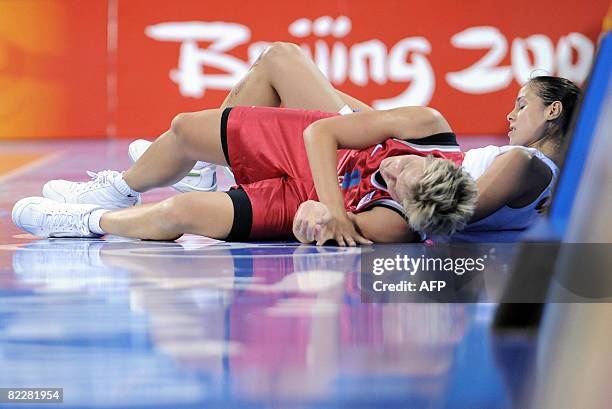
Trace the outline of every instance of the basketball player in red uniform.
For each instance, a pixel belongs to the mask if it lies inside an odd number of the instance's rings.
[[[138,161],[126,172],[83,184],[65,181],[60,185],[65,203],[43,198],[25,198],[14,206],[13,217],[16,224],[35,235],[89,237],[106,234],[157,240],[173,240],[188,232],[214,238],[231,240],[292,239],[292,223],[300,204],[309,200],[319,201],[329,212],[329,219],[325,224],[325,240],[332,239],[342,246],[348,245],[415,240],[415,233],[448,233],[462,228],[472,214],[476,195],[474,180],[451,160],[458,162],[463,158],[448,125],[435,111],[416,107],[408,107],[385,111],[370,111],[344,116],[316,111],[258,107],[237,107],[223,110],[215,109],[176,116],[169,131],[156,140]],[[159,203],[112,211],[113,205],[126,203],[130,197],[137,203],[139,192],[174,183],[193,167],[196,159],[233,168],[238,187],[228,192],[194,192],[181,194]],[[403,204],[406,220],[393,209],[377,205],[387,198]],[[345,172],[361,173],[361,177],[349,182],[343,195],[337,176],[345,180]],[[426,138],[433,135],[447,144],[420,149],[417,141],[430,144]],[[378,168],[387,189],[373,189]],[[347,149],[343,156],[338,169],[338,149]]]

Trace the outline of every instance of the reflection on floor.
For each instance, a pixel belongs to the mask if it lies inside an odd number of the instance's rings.
[[[533,341],[527,338],[495,338],[488,329],[494,307],[490,304],[367,304],[360,301],[360,250],[278,243],[229,244],[195,236],[185,236],[177,242],[147,242],[110,237],[100,240],[53,239],[36,240],[19,232],[10,221],[10,208],[18,198],[37,194],[44,181],[52,178],[83,179],[84,170],[121,169],[128,164],[115,153],[125,154],[124,144],[89,143],[64,145],[40,144],[40,151],[64,155],[0,181],[0,387],[64,387],[65,408],[95,407],[108,408],[150,407],[161,408],[204,407],[208,408],[287,407],[510,408]],[[167,189],[144,196],[147,202],[173,193]],[[18,144],[4,146],[18,151]]]

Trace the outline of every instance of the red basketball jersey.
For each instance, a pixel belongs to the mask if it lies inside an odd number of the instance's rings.
[[[431,155],[438,158],[448,159],[460,166],[465,155],[460,150],[453,133],[441,133],[421,139],[407,141],[396,139],[389,139],[382,143],[362,150],[349,150],[342,155],[338,163],[338,180],[344,196],[346,210],[355,213],[366,210],[374,206],[384,206],[402,212],[401,204],[392,199],[387,190],[385,183],[378,170],[382,161],[388,157],[412,154],[422,156]]]

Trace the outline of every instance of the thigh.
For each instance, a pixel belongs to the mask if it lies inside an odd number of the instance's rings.
[[[225,239],[229,234],[233,225],[234,215],[234,209],[231,200],[225,192],[191,192],[179,194],[170,199],[173,203],[175,213],[173,217],[180,225],[185,233],[195,234],[217,239]]]
[[[349,106],[352,110],[361,111],[369,111],[374,109],[362,101],[356,98],[341,91],[336,90],[337,93],[344,102],[345,105]]]
[[[222,112],[219,108],[195,112],[183,113],[178,115],[172,122],[172,131],[181,138],[184,154],[190,159],[203,161],[225,166],[227,163],[222,149],[221,138],[221,118]]]
[[[315,189],[311,182],[286,178],[277,178],[259,181],[249,184],[245,184],[240,186],[246,193],[250,200],[252,212],[252,222],[249,239],[254,240],[273,240],[294,239],[292,231],[293,220],[301,203],[310,199],[316,199]]]
[[[281,101],[282,107],[318,110],[326,112],[338,112],[344,104],[343,100],[338,94],[329,81],[309,57],[295,44],[281,43],[268,48],[262,57],[262,64],[267,71],[272,84]]]
[[[230,165],[234,171],[237,183],[252,183],[256,181],[285,177],[296,179],[311,179],[310,168],[303,139],[303,132],[312,122],[338,114],[316,111],[263,107],[236,107],[231,109],[227,123],[227,148]]]

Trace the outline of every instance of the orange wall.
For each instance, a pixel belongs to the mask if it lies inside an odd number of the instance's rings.
[[[2,0],[0,4],[0,138],[45,138],[102,136],[106,135],[106,1],[85,2],[77,0]]]
[[[439,0],[420,2],[389,0],[377,2],[362,0],[345,1],[313,0],[304,3],[290,2],[227,0],[220,2],[194,0],[4,0],[0,2],[0,138],[117,136],[132,137],[151,137],[164,131],[175,113],[217,107],[237,78],[245,72],[260,43],[282,40],[298,43],[310,52],[323,70],[330,59],[328,73],[336,87],[380,108],[398,104],[428,104],[442,111],[459,134],[501,134],[506,130],[505,114],[510,110],[520,83],[538,66],[546,66],[552,74],[563,75],[582,83],[588,70],[589,57],[609,6],[609,0],[590,0],[588,7],[573,0],[515,0],[506,4],[487,0],[469,1]],[[111,16],[116,12],[118,32],[109,24],[109,1]],[[370,53],[376,57],[363,64],[359,53]],[[486,56],[491,59],[489,67],[477,68]],[[469,34],[478,32],[473,40]]]

